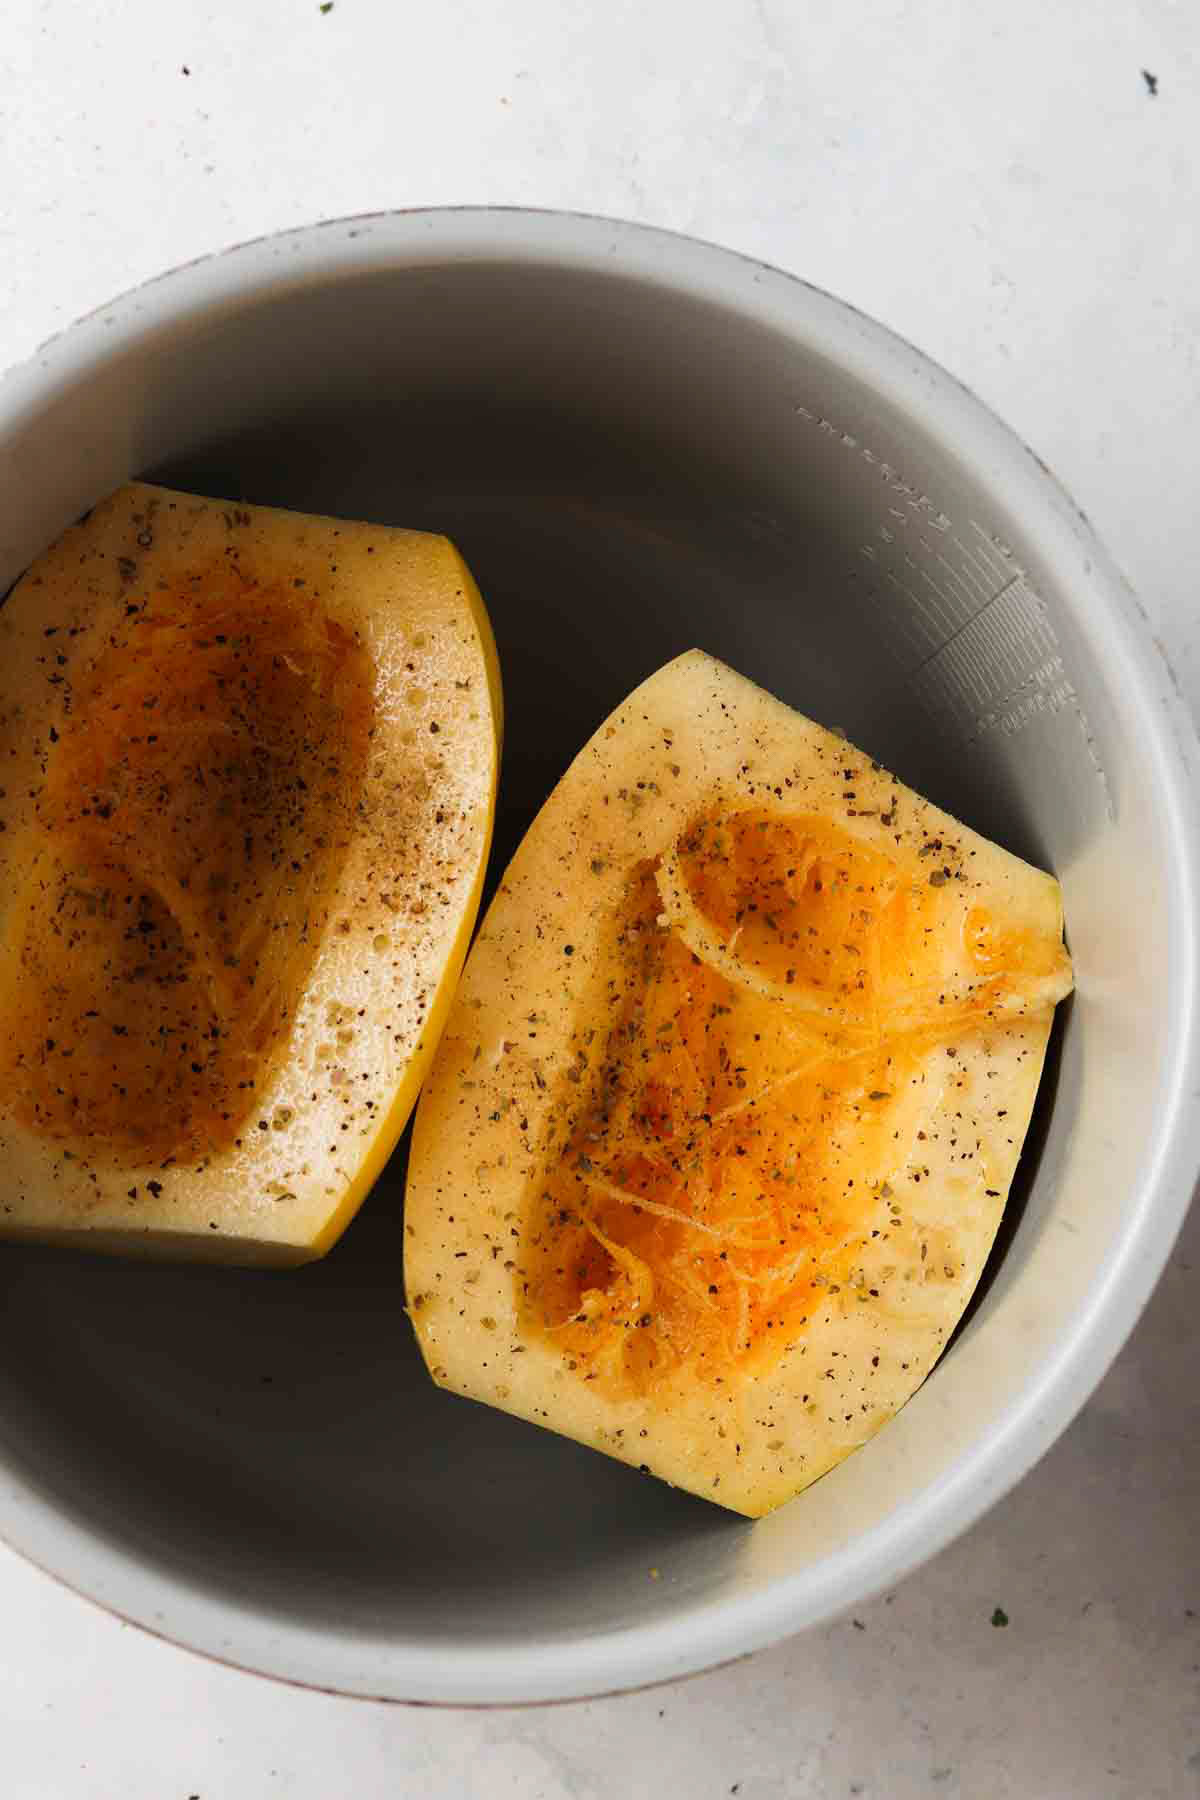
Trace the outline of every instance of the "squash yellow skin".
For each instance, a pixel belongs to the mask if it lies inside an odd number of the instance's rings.
[[[176,591],[233,558],[244,581],[295,593],[297,606],[315,606],[368,649],[373,667],[373,729],[353,833],[321,919],[315,957],[253,1112],[235,1145],[160,1169],[106,1156],[104,1144],[48,1141],[0,1111],[0,1158],[5,1168],[0,1236],[58,1242],[106,1252],[251,1265],[291,1266],[321,1256],[336,1242],[372,1186],[405,1126],[444,1024],[477,913],[492,833],[502,717],[499,668],[488,616],[473,579],[454,546],[442,537],[196,497],[135,482],[114,493],[37,560],[0,611],[0,748],[8,773],[0,854],[0,999],[21,976],[12,920],[38,839],[37,798],[64,691],[84,679],[134,598]],[[53,626],[63,682],[48,686],[42,666],[48,624]]]
[[[694,650],[661,669],[630,696],[581,751],[537,817],[504,877],[472,950],[416,1117],[406,1196],[406,1281],[410,1318],[433,1380],[457,1393],[506,1409],[752,1517],[791,1498],[863,1442],[909,1398],[938,1357],[976,1284],[996,1232],[1035,1099],[1054,1007],[1071,988],[1057,883],[938,811],[841,739],[795,713],[714,659]],[[669,869],[673,848],[698,815],[742,808],[834,818],[843,832],[926,873],[919,850],[935,840],[961,875],[946,904],[983,905],[1005,927],[1024,933],[1041,971],[1006,1005],[929,1048],[912,1078],[912,1144],[891,1181],[864,1203],[850,1279],[829,1292],[789,1351],[774,1363],[706,1381],[684,1366],[645,1386],[590,1378],[531,1317],[524,1285],[536,1276],[530,1221],[599,1080],[613,995],[623,975],[613,920],[648,858]],[[947,993],[969,991],[961,932],[946,931],[937,971]]]

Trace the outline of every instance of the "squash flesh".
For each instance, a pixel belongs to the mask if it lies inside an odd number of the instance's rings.
[[[0,1139],[9,1179],[0,1209],[0,1232],[126,1252],[291,1264],[329,1249],[362,1200],[402,1130],[441,1026],[478,905],[494,810],[499,724],[498,670],[483,603],[455,548],[437,537],[205,500],[135,483],[112,497],[38,560],[0,614],[7,655],[0,693],[0,751],[10,767],[0,851],[0,996],[9,1022]]]
[[[857,752],[701,654],[691,652],[638,689],[577,758],[518,850],[476,944],[418,1117],[409,1174],[406,1257],[413,1326],[435,1378],[753,1515],[795,1494],[879,1427],[919,1384],[951,1332],[988,1254],[1028,1122],[1055,1005],[1071,988],[1056,884],[940,813]]]
[[[335,622],[240,579],[223,579],[219,598],[154,597],[109,644],[59,732],[41,792],[26,884],[13,912],[23,923],[4,965],[10,982],[0,1001],[9,1028],[0,1058],[0,1082],[15,1120],[58,1140],[135,1163],[226,1150],[246,1124],[312,967],[319,919],[352,836],[372,721],[374,675],[362,648]]]
[[[675,930],[663,907],[663,866],[642,876],[618,935],[627,948],[624,1015],[611,1033],[598,1092],[549,1181],[529,1230],[535,1265],[525,1316],[611,1391],[643,1390],[679,1366],[705,1381],[769,1369],[799,1337],[827,1291],[846,1284],[868,1238],[863,1216],[915,1150],[927,1062],[1016,996],[1022,1005],[1040,976],[1061,986],[1068,969],[1062,945],[1043,940],[1002,945],[983,908],[965,908],[939,839],[928,840],[937,880],[847,836],[826,819],[743,813],[703,820],[684,836],[672,855],[702,923],[715,927],[724,950],[721,973]],[[938,980],[939,948],[947,932],[963,934],[968,983],[956,994]]]

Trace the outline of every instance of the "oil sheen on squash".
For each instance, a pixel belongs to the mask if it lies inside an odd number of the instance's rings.
[[[312,965],[328,898],[355,830],[373,710],[374,672],[368,651],[317,606],[298,607],[293,596],[249,583],[228,563],[193,579],[188,589],[133,601],[56,735],[37,807],[38,835],[6,970],[6,1032],[0,1070],[10,1109],[19,1122],[84,1151],[136,1161],[208,1155],[228,1147],[241,1131],[287,1029]]]

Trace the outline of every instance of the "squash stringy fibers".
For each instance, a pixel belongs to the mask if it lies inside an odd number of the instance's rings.
[[[22,978],[12,995],[4,1073],[13,1116],[44,1133],[138,1160],[210,1153],[233,1142],[249,1116],[312,963],[324,904],[351,834],[371,727],[373,674],[367,651],[316,607],[298,608],[287,596],[225,575],[216,598],[186,592],[129,604],[125,634],[97,664],[57,737],[41,795],[23,906]]]
[[[963,904],[949,863],[931,871],[857,842],[826,819],[763,817],[751,811],[699,820],[661,859],[640,868],[620,928],[627,994],[597,1083],[548,1182],[530,1233],[538,1255],[525,1283],[525,1317],[589,1377],[614,1392],[646,1390],[682,1365],[709,1381],[768,1370],[795,1340],[825,1293],[852,1290],[863,1241],[864,1200],[878,1197],[913,1153],[930,1048],[983,1021],[1053,1006],[1070,985],[1066,952],[1027,933],[999,931],[979,907]],[[938,978],[938,947],[943,933],[958,934],[973,973],[950,990]]]

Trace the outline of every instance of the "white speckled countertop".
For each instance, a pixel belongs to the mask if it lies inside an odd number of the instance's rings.
[[[905,333],[971,385],[1037,447],[1073,491],[1137,586],[1193,706],[1200,704],[1200,627],[1194,529],[1200,466],[1200,11],[1186,0],[1122,0],[1056,7],[1041,0],[692,0],[445,0],[419,7],[402,0],[167,0],[17,0],[0,33],[0,108],[6,153],[0,191],[0,366],[17,360],[74,316],[158,270],[240,239],[323,216],[416,203],[524,202],[622,214],[712,237],[805,274]],[[1196,1214],[1139,1329],[1092,1403],[1042,1465],[969,1536],[863,1614],[711,1676],[639,1696],[545,1711],[437,1714],[290,1691],[204,1662],[114,1622],[0,1549],[0,1792],[5,1800],[332,1800],[572,1800],[960,1796],[991,1800],[1182,1800],[1200,1791],[1200,1218]]]

